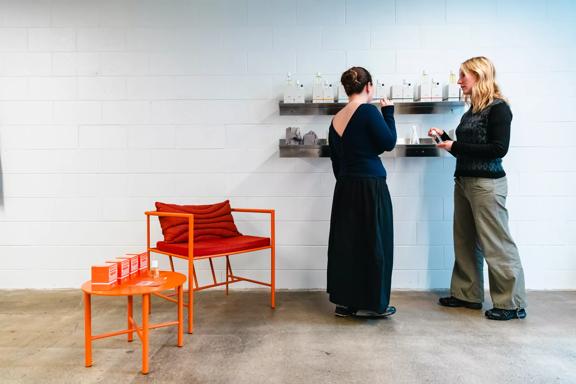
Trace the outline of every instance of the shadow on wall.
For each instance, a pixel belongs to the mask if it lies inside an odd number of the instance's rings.
[[[444,207],[444,201],[447,197],[446,193],[447,187],[445,183],[451,179],[445,177],[445,169],[441,173],[435,172],[432,159],[426,159],[423,173],[422,184],[423,191],[436,191],[433,194],[434,204],[424,204],[424,208],[422,214],[423,218],[435,217],[433,210],[441,208],[442,224],[438,226],[436,220],[427,220],[427,232],[428,246],[426,280],[423,284],[428,289],[444,289],[450,286],[449,272],[446,269],[445,247],[449,245],[443,241],[451,236],[445,232],[449,229],[445,226]]]

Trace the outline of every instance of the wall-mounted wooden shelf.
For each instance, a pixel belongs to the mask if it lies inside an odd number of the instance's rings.
[[[402,114],[430,114],[454,112],[454,110],[465,107],[464,101],[437,101],[435,102],[399,102],[395,103],[395,113]],[[293,104],[286,104],[280,100],[279,105],[280,115],[334,115],[347,104],[345,103],[314,103],[310,102]]]

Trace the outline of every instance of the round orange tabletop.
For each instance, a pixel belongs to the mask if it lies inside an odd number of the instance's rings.
[[[80,287],[83,291],[91,295],[112,296],[125,296],[142,295],[172,289],[177,287],[183,285],[186,280],[186,275],[177,272],[165,271],[160,271],[160,278],[153,278],[149,271],[147,275],[137,276],[111,288],[103,289],[93,286],[90,280],[86,282]]]

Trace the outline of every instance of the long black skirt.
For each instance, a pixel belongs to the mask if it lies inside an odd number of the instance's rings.
[[[340,177],[335,186],[332,208],[328,250],[328,265],[327,288],[331,302],[356,309],[362,309],[383,312],[389,305],[393,259],[393,219],[392,204],[385,177],[348,177]]]

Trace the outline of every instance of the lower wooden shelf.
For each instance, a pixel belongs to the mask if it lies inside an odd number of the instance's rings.
[[[294,145],[286,144],[285,140],[281,138],[279,145],[279,157],[284,158],[315,158],[330,157],[330,149],[326,139],[320,139],[318,144],[314,145]],[[404,139],[399,139],[395,148],[391,153],[393,157],[439,157],[443,155],[442,151],[436,146],[431,138],[420,138],[420,144],[409,144],[408,140]]]

